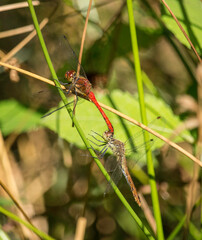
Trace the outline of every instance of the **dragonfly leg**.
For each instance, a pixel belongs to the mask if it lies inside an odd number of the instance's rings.
[[[88,134],[98,142],[103,143],[105,145],[106,145],[106,141],[103,141],[98,139],[94,136],[90,134]]]
[[[59,81],[60,84],[66,86],[64,85],[69,85],[71,83]]]
[[[74,100],[73,114],[75,117],[75,111],[78,99],[78,96],[76,94]],[[74,127],[74,122],[72,120],[72,127]]]
[[[101,144],[97,144],[90,139],[87,138],[88,140],[96,146],[99,147],[101,147],[107,145],[105,143]]]

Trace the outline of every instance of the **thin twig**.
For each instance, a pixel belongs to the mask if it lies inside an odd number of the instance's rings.
[[[6,62],[11,58],[18,52],[36,36],[36,32],[35,30],[32,32],[18,44],[10,51],[1,59],[2,62]],[[48,22],[48,18],[45,18],[40,24],[40,29],[43,29],[44,27]]]
[[[119,116],[136,125],[149,132],[155,136],[159,138],[163,141],[165,142],[174,148],[182,153],[195,162],[200,166],[202,167],[202,162],[194,156],[181,147],[175,143],[166,138],[160,134],[156,132],[148,127],[141,123],[140,123],[134,119],[133,119],[122,113],[112,108],[101,103],[99,103],[101,107],[103,107],[105,109],[110,111]]]
[[[1,32],[0,33],[0,39],[3,38],[9,37],[21,34],[35,30],[34,29],[34,25],[31,24],[23,27],[21,27],[14,29]]]
[[[27,221],[32,225],[33,225],[30,219],[23,209],[20,204],[15,198],[13,195],[2,181],[0,179],[0,185],[12,200],[15,204],[16,206],[22,214]]]
[[[0,12],[2,12],[16,9],[28,7],[28,3],[26,2],[22,2],[18,3],[11,4],[0,6]],[[40,1],[32,1],[33,5],[36,6],[40,5]]]
[[[34,78],[49,84],[55,86],[55,85],[53,81],[46,78],[45,78],[33,73],[22,69],[11,65],[6,63],[4,63],[0,61],[0,65],[5,67],[11,69],[15,70],[23,74]],[[62,89],[66,89],[64,88],[66,87],[62,86],[61,85]]]
[[[82,58],[84,43],[86,35],[88,21],[91,8],[92,2],[92,0],[90,0],[89,3],[88,9],[87,12],[86,19],[83,32],[82,37],[80,50],[79,55],[79,60],[78,58],[79,63],[78,63],[76,76],[79,77],[80,73],[80,69]],[[76,94],[74,97],[74,103],[75,101],[74,106],[73,113],[75,116],[75,114],[77,99]],[[72,125],[73,126],[74,126],[73,122]]]
[[[77,69],[77,76],[79,76],[80,69],[80,65],[81,63],[83,50],[85,38],[86,36],[87,26],[90,12],[92,3],[92,0],[90,0],[89,3],[88,9],[86,17],[86,19],[83,32],[82,37],[80,50],[79,55],[79,60],[78,58],[79,63]]]
[[[160,139],[168,144],[195,162],[200,166],[202,167],[202,162],[194,156],[188,152],[184,149],[179,146],[175,143],[166,138],[165,137],[146,126],[144,124],[140,123],[134,119],[133,119],[126,115],[110,107],[99,102],[100,106],[109,111],[119,116],[136,125],[149,132]],[[34,78],[52,85],[55,86],[54,82],[46,78],[42,77],[38,75],[22,69],[20,68],[15,67],[9,64],[4,63],[0,61],[0,65],[8,68],[13,69],[24,74]],[[62,89],[65,89],[65,87],[61,85]]]
[[[163,3],[170,13],[178,25],[185,37],[189,43],[191,47],[196,55],[199,61],[200,63],[201,61],[201,59],[195,48],[187,34],[178,20],[170,8],[165,1],[166,0],[162,0]]]
[[[13,201],[15,204],[19,212],[19,216],[23,215],[28,222],[33,226],[30,219],[29,218],[21,206],[20,201],[20,197],[17,185],[17,183],[15,180],[12,167],[11,168],[11,163],[9,158],[2,134],[0,131],[0,166],[2,170],[5,174],[4,175],[6,176],[2,176],[2,179],[5,181],[0,180],[0,185]],[[25,233],[23,227],[22,229],[23,233]],[[7,186],[3,183],[6,182]]]
[[[156,234],[156,223],[154,217],[150,208],[142,193],[138,192],[140,193],[138,193],[141,201],[141,207],[147,220],[150,225],[150,226],[155,234]]]

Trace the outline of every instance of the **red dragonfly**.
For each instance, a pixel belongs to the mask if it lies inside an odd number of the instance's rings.
[[[72,70],[66,72],[65,74],[65,78],[67,81],[67,83],[62,83],[64,82],[60,83],[65,86],[66,90],[65,93],[72,93],[76,95],[76,97],[78,96],[86,99],[92,102],[93,102],[100,112],[106,123],[108,127],[109,132],[113,135],[114,134],[114,130],[112,125],[109,119],[97,101],[93,92],[92,91],[92,86],[90,82],[87,78],[85,73],[77,58],[66,37],[64,35],[65,42],[68,48],[68,51],[72,52],[71,53],[71,58],[73,58],[74,62],[80,65],[81,73],[78,77],[76,71]],[[60,109],[64,107],[64,106],[61,107],[43,116],[44,117],[45,117]],[[76,102],[74,105],[73,113],[75,112]]]
[[[77,73],[73,70],[69,70],[71,71],[66,72],[65,77],[66,78],[68,83],[70,83],[71,87],[70,87],[72,92],[77,95],[77,94],[81,97],[87,98],[88,99],[93,102],[98,109],[102,115],[107,125],[109,130],[112,135],[114,134],[114,130],[112,125],[110,121],[103,110],[102,109],[96,99],[94,94],[91,89],[92,87],[92,86],[88,79],[82,76],[77,77],[76,74]]]

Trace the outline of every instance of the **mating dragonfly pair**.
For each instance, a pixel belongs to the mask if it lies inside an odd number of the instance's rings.
[[[126,180],[129,185],[132,192],[134,198],[138,205],[141,206],[141,202],[134,184],[131,177],[127,166],[127,162],[125,154],[125,147],[123,142],[114,138],[114,129],[110,121],[102,109],[97,101],[93,92],[92,91],[92,86],[87,78],[85,73],[81,65],[80,66],[82,74],[77,76],[77,74],[75,70],[66,71],[65,75],[66,83],[61,83],[65,88],[65,93],[72,93],[75,95],[77,100],[79,95],[79,97],[84,98],[94,103],[100,112],[106,123],[108,128],[108,130],[104,132],[103,136],[97,134],[102,137],[103,141],[96,139],[97,141],[101,142],[101,146],[105,147],[100,151],[100,155],[102,155],[106,152],[107,148],[110,148],[116,158],[117,167],[114,167],[115,170],[112,175],[112,179],[116,184],[120,178],[120,172],[123,174]],[[68,42],[66,38],[65,39],[67,44],[69,48],[73,53],[75,58],[75,54]],[[43,116],[45,117],[60,109],[64,107],[63,105],[62,107],[53,111]],[[75,102],[73,113],[76,106]],[[78,62],[77,60],[77,64],[79,64]]]

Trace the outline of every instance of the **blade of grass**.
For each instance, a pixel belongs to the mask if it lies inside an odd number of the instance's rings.
[[[142,79],[140,62],[139,57],[137,38],[135,26],[135,24],[133,12],[133,5],[132,0],[127,0],[128,13],[129,17],[129,21],[132,47],[134,59],[134,65],[136,76],[138,88],[139,98],[140,108],[142,121],[144,125],[147,125],[146,109],[144,99],[144,93]],[[151,194],[154,212],[157,228],[157,238],[163,240],[164,236],[162,223],[160,209],[158,195],[155,177],[154,167],[153,164],[151,150],[147,151],[147,166],[149,178],[149,180],[151,188]],[[146,142],[149,140],[149,136],[147,132],[144,132],[144,138]]]
[[[39,230],[29,223],[24,220],[23,220],[12,213],[6,210],[0,206],[0,212],[8,217],[13,220],[24,225],[25,226],[29,229],[31,230],[39,236],[40,238],[48,240],[53,240],[55,239],[49,236],[45,233]]]
[[[28,222],[32,225],[32,223],[28,216],[23,209],[21,205],[15,198],[13,195],[2,181],[0,179],[0,185],[3,189],[8,195],[12,200],[16,206]]]
[[[202,166],[202,162],[198,159],[183,148],[178,145],[172,141],[166,138],[162,135],[158,133],[141,123],[132,118],[100,102],[98,102],[101,107],[123,118],[137,126],[147,131],[155,136],[159,138],[166,143],[189,158],[193,161],[197,163],[201,168]],[[55,86],[54,82],[53,81],[46,78],[42,77],[41,76],[25,70],[0,61],[0,66],[3,66],[10,69],[13,69],[23,74],[31,77],[49,84],[53,86]],[[62,84],[61,88],[65,90],[65,88]]]
[[[55,84],[58,88],[59,93],[64,103],[69,114],[72,119],[77,130],[87,148],[94,159],[96,163],[107,180],[112,186],[112,187],[119,198],[123,204],[129,212],[138,225],[142,230],[148,239],[152,239],[153,240],[154,238],[146,227],[142,222],[140,218],[138,217],[129,204],[121,193],[117,187],[113,182],[103,166],[97,157],[95,153],[91,147],[83,131],[80,127],[76,119],[72,113],[71,109],[68,105],[67,106],[68,102],[65,95],[61,89],[60,90],[60,85],[58,81],[57,80],[57,76],[54,69],[49,55],[46,46],[41,32],[39,26],[35,11],[31,0],[28,0],[28,2],[33,21],[42,47],[43,52],[50,70],[55,83]]]
[[[186,220],[186,214],[180,221],[172,232],[168,237],[167,240],[171,240],[175,239],[177,235],[184,225]]]
[[[202,235],[200,230],[202,229],[198,230],[200,229],[196,229],[198,228],[191,222],[189,224],[189,230],[190,234],[193,238],[197,240],[200,239],[201,239],[201,235]]]

